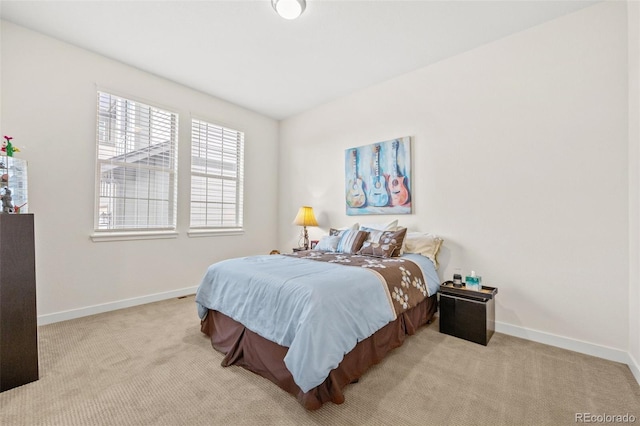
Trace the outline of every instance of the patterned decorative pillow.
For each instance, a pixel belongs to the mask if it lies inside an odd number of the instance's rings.
[[[342,232],[341,237],[337,247],[336,251],[340,253],[353,254],[357,253],[362,246],[367,237],[368,233],[366,231],[356,230],[347,230]]]
[[[345,233],[345,230],[338,229],[332,228],[330,228],[329,233],[330,236],[341,236],[344,231]]]
[[[357,254],[386,258],[399,256],[407,230],[405,227],[397,231],[384,231],[377,242],[369,241],[364,242],[361,249],[360,249]]]

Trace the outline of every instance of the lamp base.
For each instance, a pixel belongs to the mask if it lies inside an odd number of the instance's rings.
[[[306,232],[306,227],[302,227],[304,228],[300,231],[300,235],[298,243],[298,247],[302,250],[307,250],[310,244],[307,231]]]
[[[304,228],[304,249],[307,250],[308,250],[310,244],[309,241],[308,233],[305,225]]]

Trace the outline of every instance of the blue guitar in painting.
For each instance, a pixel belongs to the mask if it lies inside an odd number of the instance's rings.
[[[374,174],[371,178],[371,184],[367,199],[370,206],[381,207],[387,206],[389,202],[389,197],[386,179],[380,175],[379,164],[380,146],[376,145],[374,149]]]

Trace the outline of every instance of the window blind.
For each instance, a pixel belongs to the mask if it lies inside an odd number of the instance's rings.
[[[193,118],[192,123],[191,189],[190,222],[191,229],[220,229],[241,228],[243,224],[243,178],[244,133]]]
[[[174,113],[136,101],[103,92],[98,92],[97,107],[97,195],[95,227],[96,231],[123,230],[170,230],[176,228],[177,152],[178,116]]]

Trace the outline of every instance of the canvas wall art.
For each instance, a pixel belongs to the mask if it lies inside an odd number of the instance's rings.
[[[410,214],[412,209],[411,182],[411,137],[404,137],[354,148],[350,148],[345,151],[345,190],[346,212],[349,215],[396,214]]]

